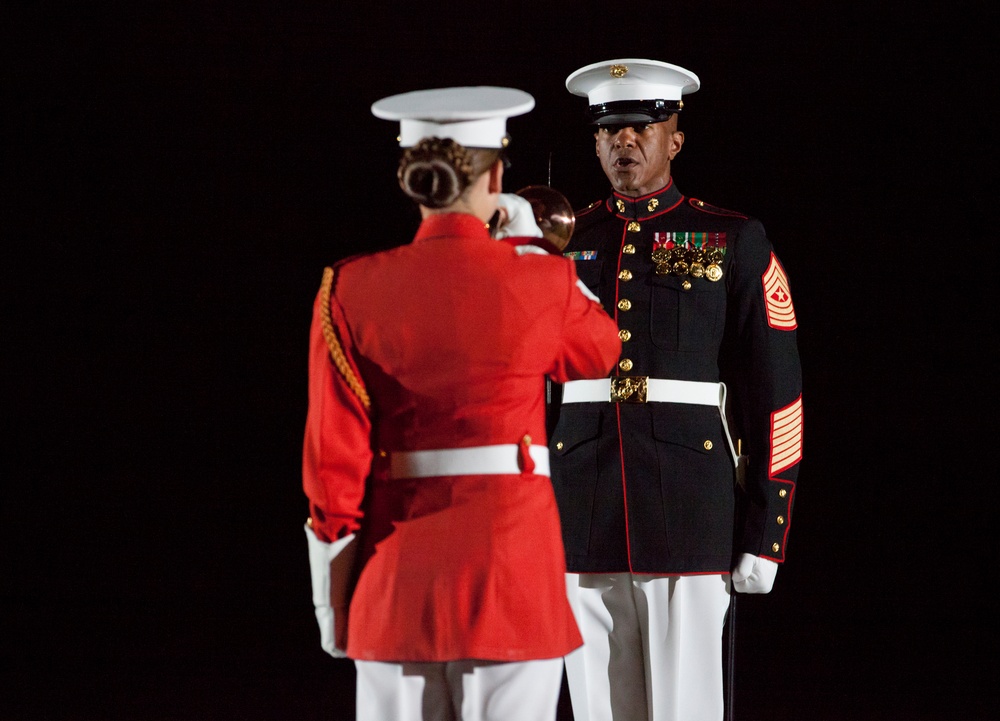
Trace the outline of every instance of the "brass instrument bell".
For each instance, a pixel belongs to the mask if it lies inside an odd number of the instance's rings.
[[[519,190],[516,194],[530,202],[537,224],[541,230],[544,238],[561,252],[565,249],[569,242],[575,227],[575,215],[569,201],[563,194],[548,186],[538,185],[530,185]]]

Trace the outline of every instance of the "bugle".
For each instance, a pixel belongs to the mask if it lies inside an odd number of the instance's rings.
[[[567,198],[563,194],[549,186],[537,185],[529,185],[520,190],[515,194],[529,201],[537,224],[541,230],[545,239],[561,252],[565,249],[571,238],[575,225],[575,214]]]

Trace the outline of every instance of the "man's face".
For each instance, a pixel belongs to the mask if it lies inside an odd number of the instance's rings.
[[[677,130],[677,115],[661,122],[645,124],[637,123],[601,126],[595,134],[597,153],[604,171],[615,190],[624,196],[637,197],[653,193],[669,183],[671,161],[680,150],[684,139],[683,133]]]

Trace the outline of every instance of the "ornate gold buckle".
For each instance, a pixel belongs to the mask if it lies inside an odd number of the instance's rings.
[[[639,376],[637,377],[612,377],[610,388],[610,401],[617,403],[645,403],[647,400],[647,376]]]

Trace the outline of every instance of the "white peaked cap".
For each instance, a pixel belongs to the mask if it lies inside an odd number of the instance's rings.
[[[506,119],[529,112],[534,106],[534,99],[529,93],[513,88],[486,86],[468,86],[421,90],[389,96],[374,103],[370,109],[377,118],[400,121],[400,147],[411,147],[426,137],[449,138],[466,147],[475,148],[501,148],[507,146]]]
[[[700,80],[694,73],[681,67],[660,61],[634,58],[624,58],[590,64],[571,73],[566,80],[566,87],[573,94],[588,97],[591,115],[595,122],[610,121],[622,117],[646,114],[654,116],[667,112],[677,112],[683,105],[681,99],[682,95],[697,91],[700,86]]]

